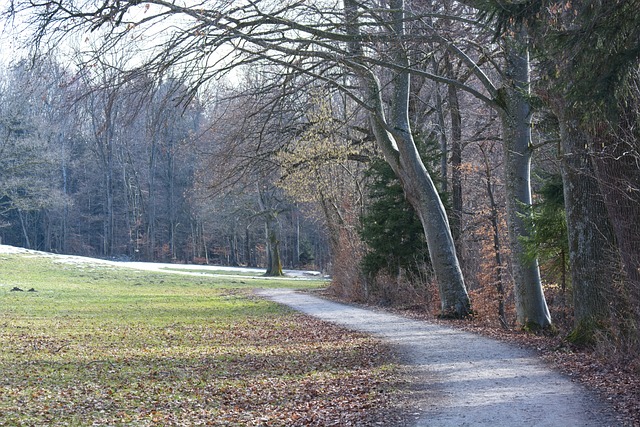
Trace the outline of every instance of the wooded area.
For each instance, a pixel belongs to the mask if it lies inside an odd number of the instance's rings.
[[[18,61],[4,71],[0,96],[0,194],[3,242],[55,251],[137,259],[262,265],[273,275],[290,266],[316,267],[333,275],[333,289],[350,298],[388,303],[437,304],[440,315],[451,317],[475,316],[532,330],[552,329],[555,321],[573,321],[572,341],[585,344],[606,343],[615,354],[632,355],[639,345],[640,297],[640,107],[640,1],[636,0],[508,0],[224,1],[108,0],[81,2],[71,0],[11,1],[3,16],[27,39],[36,59]]]
[[[82,254],[123,259],[254,265],[265,265],[266,259],[263,217],[277,213],[283,259],[290,267],[309,262],[311,253],[317,253],[319,263],[328,262],[320,229],[313,220],[306,219],[294,202],[286,200],[274,186],[262,188],[248,178],[244,186],[229,184],[225,193],[209,191],[210,183],[219,178],[222,168],[207,164],[211,160],[217,112],[194,100],[186,100],[186,87],[177,80],[168,79],[157,82],[142,77],[111,85],[110,65],[106,64],[87,73],[73,73],[48,56],[33,66],[25,60],[5,70],[2,81],[2,191],[2,227],[0,232],[4,243],[62,253]]]

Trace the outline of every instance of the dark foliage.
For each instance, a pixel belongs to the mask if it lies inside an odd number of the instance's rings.
[[[421,223],[414,210],[405,197],[400,183],[387,163],[381,160],[377,160],[371,163],[369,174],[372,180],[369,190],[369,196],[372,201],[368,211],[362,218],[362,226],[359,234],[369,248],[363,259],[363,270],[367,275],[374,276],[381,272],[385,272],[396,277],[402,269],[410,275],[418,273],[418,267],[429,259],[428,251]]]
[[[525,222],[530,232],[528,237],[523,239],[526,250],[526,255],[532,259],[538,259],[547,277],[547,281],[552,281],[560,284],[564,291],[566,287],[569,258],[567,227],[564,206],[563,184],[560,174],[552,174],[542,178],[542,185],[538,191],[536,201],[529,208],[530,215],[525,216]]]
[[[640,0],[580,0],[576,1],[554,0],[530,0],[526,1],[500,0],[489,0],[482,3],[481,19],[494,24],[496,39],[525,24],[531,36],[531,42],[536,58],[542,65],[539,69],[545,71],[549,80],[554,82],[554,89],[568,90],[572,102],[591,108],[605,109],[613,117],[620,113],[618,100],[626,96],[630,84],[629,77],[637,67],[640,58]]]

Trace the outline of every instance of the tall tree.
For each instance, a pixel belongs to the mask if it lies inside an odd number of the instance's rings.
[[[572,280],[575,291],[576,330],[589,342],[595,337],[598,329],[607,330],[611,322],[609,312],[615,301],[625,300],[625,292],[638,302],[640,259],[640,235],[628,219],[640,216],[640,176],[637,125],[639,121],[638,106],[640,95],[638,90],[640,59],[640,18],[637,12],[640,6],[637,0],[600,1],[596,0],[567,1],[546,0],[521,2],[505,1],[486,1],[493,9],[492,16],[497,18],[499,33],[527,24],[531,30],[532,42],[541,60],[540,69],[542,77],[538,91],[560,119],[563,151],[563,175],[572,264]],[[611,268],[616,266],[619,256],[624,266],[626,285],[622,295],[613,293],[611,275],[604,272],[592,272],[592,263],[603,258]],[[635,309],[635,327],[636,331],[640,313]],[[611,245],[617,249],[612,255]],[[635,331],[633,340],[639,341]],[[611,226],[615,233],[615,240],[611,232]]]
[[[505,179],[507,198],[507,217],[512,258],[512,268],[515,285],[516,313],[518,323],[532,329],[545,328],[551,326],[551,319],[544,295],[537,260],[528,259],[521,244],[521,238],[526,238],[529,232],[524,225],[523,218],[527,213],[525,207],[531,205],[531,188],[530,173],[532,153],[531,134],[533,109],[530,104],[530,68],[526,29],[503,35],[498,40],[502,47],[502,62],[498,63],[485,49],[481,49],[480,59],[475,60],[450,37],[441,34],[430,25],[426,25],[430,35],[438,40],[452,57],[456,58],[468,68],[468,75],[473,75],[484,92],[477,90],[477,85],[465,84],[464,79],[452,79],[412,69],[413,73],[418,73],[434,80],[449,84],[449,89],[456,87],[471,94],[491,108],[498,112],[502,126],[505,163]],[[482,11],[491,6],[485,1],[468,0],[461,2]],[[492,79],[490,73],[482,65],[486,62],[495,67],[495,71],[503,78]]]
[[[251,197],[250,216],[243,219],[247,231],[245,257],[249,259],[249,229],[261,222],[264,226],[263,238],[260,239],[266,252],[267,276],[283,276],[283,251],[282,220],[292,207],[280,189],[275,185],[280,173],[278,155],[297,132],[301,108],[295,108],[298,95],[291,92],[289,77],[277,78],[277,85],[264,78],[274,71],[272,67],[256,68],[243,76],[239,76],[241,88],[227,89],[220,88],[218,100],[210,112],[213,120],[207,131],[210,145],[202,155],[200,178],[206,192],[215,197],[238,198],[237,194],[242,193]],[[238,236],[231,236],[233,242]]]
[[[600,187],[594,173],[593,166],[587,149],[588,141],[577,120],[570,112],[559,106],[556,109],[560,122],[563,154],[562,174],[564,189],[564,197],[568,231],[570,263],[573,291],[575,322],[573,340],[582,343],[592,343],[595,339],[596,331],[608,329],[611,312],[610,298],[613,293],[613,283],[619,264],[619,256],[615,248],[613,230],[609,221]]]
[[[464,317],[469,313],[470,304],[457,256],[446,213],[434,182],[420,158],[413,136],[409,120],[410,74],[408,70],[409,60],[402,40],[405,36],[405,15],[404,2],[400,0],[390,1],[391,31],[396,41],[392,47],[393,61],[398,67],[393,76],[393,90],[389,118],[387,118],[381,95],[382,90],[379,80],[361,58],[365,55],[363,45],[358,41],[362,36],[360,20],[361,11],[356,1],[345,0],[345,15],[346,33],[351,39],[348,43],[349,54],[346,59],[353,63],[352,70],[359,80],[359,89],[370,111],[370,122],[379,147],[385,158],[398,177],[409,201],[415,209],[423,225],[434,270],[438,280],[442,315],[447,316]]]
[[[531,170],[532,145],[531,134],[533,108],[527,98],[530,94],[530,77],[529,52],[526,40],[527,35],[525,29],[520,29],[511,37],[505,38],[505,72],[508,83],[503,86],[500,113],[504,135],[503,139],[505,158],[505,182],[507,189],[507,213],[510,243],[515,258],[513,263],[514,278],[516,289],[516,309],[519,323],[533,328],[548,327],[552,322],[543,292],[537,259],[526,258],[521,239],[528,236],[529,232],[526,228],[523,217],[529,214],[525,208],[532,203],[530,174]]]
[[[406,36],[404,2],[392,1],[383,10],[346,1],[344,15],[335,14],[335,5],[319,6],[296,2],[275,3],[266,1],[253,2],[239,5],[213,1],[197,8],[167,3],[161,0],[108,2],[103,5],[77,4],[59,5],[50,0],[38,5],[16,0],[11,3],[13,12],[37,10],[35,42],[66,36],[70,24],[74,29],[92,28],[100,31],[105,41],[102,48],[111,49],[132,41],[132,34],[142,32],[155,22],[179,20],[181,24],[171,27],[178,31],[168,31],[166,39],[147,48],[152,53],[145,65],[158,71],[173,66],[177,73],[186,72],[196,77],[195,88],[232,66],[263,60],[283,66],[293,72],[304,73],[346,91],[370,112],[370,121],[379,146],[400,178],[408,198],[416,209],[423,223],[435,272],[439,282],[443,315],[462,317],[469,313],[469,301],[449,228],[447,217],[432,180],[417,155],[408,120],[409,74],[405,68],[408,60],[403,40]],[[383,88],[370,66],[365,45],[368,40],[391,47],[391,60],[396,66],[393,79],[394,93],[388,119],[381,94]],[[357,76],[359,87],[354,92],[339,78],[345,71]],[[233,55],[219,56],[229,43],[235,48]],[[364,34],[362,29],[374,29],[381,37],[372,33]],[[381,26],[373,24],[386,14]],[[217,54],[219,67],[212,67]],[[148,5],[146,14],[135,13],[142,10]]]
[[[63,198],[56,185],[56,151],[53,147],[52,139],[56,132],[56,124],[49,120],[46,113],[47,105],[53,99],[48,93],[49,85],[54,79],[43,81],[34,76],[27,62],[21,62],[10,69],[0,80],[0,226],[15,224],[20,232],[20,243],[27,247],[39,247],[46,240],[45,231],[42,222],[38,220],[37,225],[31,223],[32,219],[43,215],[48,209],[55,210],[63,204]]]

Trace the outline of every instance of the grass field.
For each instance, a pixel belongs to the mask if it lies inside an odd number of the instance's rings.
[[[239,426],[252,425],[375,425],[378,420],[391,420],[400,379],[391,352],[376,340],[322,323],[253,296],[249,287],[294,286],[319,287],[324,282],[301,282],[252,279],[247,286],[221,278],[142,272],[97,265],[59,262],[55,257],[0,254],[0,426],[96,426],[201,425]],[[10,291],[17,286],[25,292]]]

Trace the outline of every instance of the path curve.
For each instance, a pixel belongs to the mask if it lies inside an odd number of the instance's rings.
[[[584,388],[542,363],[533,352],[485,337],[447,327],[410,319],[380,311],[359,308],[330,301],[307,294],[285,289],[260,289],[256,294],[323,320],[375,335],[396,346],[423,381],[426,395],[416,412],[420,414],[415,425],[419,427],[459,427],[463,426],[520,427],[595,427],[619,425],[600,401]]]

